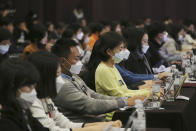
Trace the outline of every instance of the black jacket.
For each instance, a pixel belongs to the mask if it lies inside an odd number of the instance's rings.
[[[134,51],[136,52],[131,52],[129,58],[121,64],[126,68],[126,69],[136,74],[153,74],[153,72],[151,67],[146,57],[143,53],[139,51]]]
[[[0,119],[0,131],[32,131],[30,130],[35,131],[49,131],[49,129],[45,128],[39,123],[37,119],[33,118],[29,110],[24,110],[21,116],[21,112],[17,111],[18,110],[14,109],[9,108],[11,109],[6,109],[6,111],[2,112]],[[25,123],[29,123],[29,126],[29,127],[27,126],[28,124]],[[29,129],[30,126],[31,129]]]
[[[0,64],[5,60],[8,58],[8,54],[7,53],[3,55],[1,53],[0,55]]]
[[[169,65],[169,63],[163,58],[159,52],[159,51],[162,46],[162,43],[161,45],[156,42],[157,41],[152,41],[151,43],[150,41],[150,46],[146,54],[147,59],[148,57],[149,62],[152,67],[157,67],[157,68],[161,66],[161,65],[165,65],[167,68]]]

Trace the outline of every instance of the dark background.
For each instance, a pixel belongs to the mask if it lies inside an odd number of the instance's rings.
[[[169,16],[172,18],[177,20],[187,18],[196,20],[196,0],[12,0],[13,4],[17,11],[16,16],[21,18],[25,16],[29,10],[33,9],[38,11],[38,13],[42,22],[49,21],[58,22],[63,21],[68,23],[73,9],[80,3],[84,9],[86,15],[88,19],[93,21],[106,20],[132,19],[142,19],[146,17],[150,17],[153,19],[161,19],[165,16]]]

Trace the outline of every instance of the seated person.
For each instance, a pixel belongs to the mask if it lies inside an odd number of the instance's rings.
[[[102,33],[104,29],[104,26],[102,24],[96,23],[91,23],[89,26],[89,27],[91,31],[91,35],[89,39],[89,41],[90,42],[86,43],[87,47],[89,47],[90,50],[92,50],[96,42],[99,38],[99,37]]]
[[[33,65],[27,62],[12,58],[12,59],[5,60],[1,65],[0,68],[0,101],[1,105],[0,114],[0,130],[3,131],[49,131],[49,129],[45,128],[41,125],[37,119],[33,118],[31,113],[29,110],[29,108],[36,98],[36,95],[35,86],[39,79],[39,74],[36,69]]]
[[[130,49],[130,54],[127,60],[123,61],[121,65],[125,67],[125,69],[126,69],[134,73],[141,74],[146,74],[150,76],[154,74],[153,70],[150,63],[149,62],[146,56],[146,54],[149,48],[148,40],[148,36],[147,31],[146,33],[143,29],[129,28],[124,30],[123,31],[123,35],[127,42],[127,47],[129,51]],[[158,77],[160,79],[166,75],[168,74],[160,73],[157,75],[155,75],[155,79],[156,78]]]
[[[97,53],[98,55],[99,47],[99,40],[95,45],[92,51],[92,56],[91,54],[90,60],[83,70],[80,74],[80,75],[85,82],[91,89],[95,90],[95,71],[101,60],[99,59]],[[153,79],[158,76],[151,74],[135,74],[127,70],[121,66],[121,62],[120,65],[116,64],[115,63],[116,68],[117,68],[126,84],[127,84],[128,88],[133,89],[137,89],[139,85],[140,85],[147,86],[142,84],[144,84],[143,80],[153,80]],[[123,55],[123,60],[124,60],[128,59],[130,52],[125,48],[123,48],[123,52],[122,57]],[[159,78],[162,78],[164,76],[159,76]]]
[[[101,61],[97,68],[95,72],[95,79],[96,91],[99,93],[110,96],[132,97],[141,95],[149,97],[150,95],[151,90],[149,89],[136,90],[132,90],[128,89],[126,84],[121,76],[119,72],[115,66],[115,64],[119,63],[123,60],[121,54],[124,47],[124,38],[117,33],[113,32],[109,32],[104,34],[103,34],[98,41],[99,41],[99,51],[97,52],[100,60],[102,60]],[[112,118],[112,114],[108,114],[107,117],[108,121],[109,120]]]
[[[9,48],[11,44],[10,40],[11,38],[12,37],[10,32],[2,28],[0,28],[0,63],[4,61],[3,60],[7,59],[8,58],[8,54]]]
[[[60,60],[60,63],[62,71],[62,76],[64,83],[64,85],[57,90],[59,90],[57,96],[54,101],[60,111],[69,118],[74,121],[83,121],[81,122],[96,121],[105,120],[105,115],[99,116],[99,115],[116,110],[116,109],[121,108],[127,105],[132,106],[130,105],[134,105],[134,99],[139,99],[138,97],[128,98],[128,99],[124,97],[114,97],[102,95],[91,90],[77,74],[79,74],[81,70],[82,66],[80,59],[80,55],[77,48],[77,44],[72,40],[62,40],[64,39],[57,41],[56,45],[52,48],[52,52],[58,56]],[[61,82],[57,80],[57,84]],[[144,99],[143,97],[140,99]]]
[[[32,29],[30,31],[28,35],[31,42],[28,46],[26,46],[24,50],[22,56],[24,60],[28,55],[32,53],[42,51],[40,50],[45,50],[45,47],[47,43],[47,32],[46,28],[42,25],[41,24],[37,24],[35,25],[34,25]]]
[[[149,48],[147,52],[146,51],[146,56],[148,60],[150,65],[154,68],[158,68],[162,65],[166,66],[167,68],[170,64],[161,56],[160,52],[159,52],[163,44],[165,43],[164,38],[164,32],[166,31],[165,26],[161,23],[155,22],[157,23],[154,23],[147,28],[148,29],[149,41],[150,41],[149,44]]]
[[[182,47],[182,45],[185,39],[184,37],[185,33],[185,31],[183,27],[184,26],[171,24],[167,27],[168,29],[169,37],[167,42],[165,44],[164,42],[163,48],[164,46],[167,50],[169,52],[175,55],[179,55],[183,54]]]
[[[34,102],[31,106],[30,109],[32,113],[33,117],[37,118],[43,126],[48,128],[52,131],[71,131],[69,130],[78,131],[87,131],[98,130],[102,130],[108,125],[111,123],[114,126],[120,127],[121,126],[121,122],[120,121],[110,122],[87,123],[74,123],[72,122],[62,114],[60,113],[52,101],[51,98],[55,98],[57,94],[56,83],[56,78],[58,66],[59,65],[57,57],[47,52],[38,52],[29,56],[28,59],[36,68],[39,71],[40,75],[40,79],[37,84],[36,89],[37,93],[37,97]]]
[[[164,46],[162,46],[159,51],[159,52],[164,59],[166,59],[166,61],[170,64],[177,63],[177,61],[181,61],[181,55],[178,55],[170,53],[167,49],[167,48],[164,47]],[[163,41],[167,42],[168,40],[168,34],[165,30],[164,34],[164,38],[165,40]],[[162,44],[164,45],[166,43]]]

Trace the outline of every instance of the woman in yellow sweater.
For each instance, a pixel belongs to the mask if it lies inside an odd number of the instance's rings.
[[[140,96],[140,95],[149,97],[150,95],[150,90],[146,89],[136,90],[131,90],[127,88],[127,86],[124,81],[119,72],[115,66],[115,64],[119,63],[123,60],[124,52],[123,50],[125,41],[124,40],[120,35],[114,32],[109,32],[104,34],[103,34],[98,41],[99,47],[98,55],[101,61],[96,70],[95,75],[95,80],[96,90],[97,92],[105,95],[114,96],[120,96],[131,97]],[[113,114],[109,113],[111,114],[107,114],[107,120],[111,120]]]

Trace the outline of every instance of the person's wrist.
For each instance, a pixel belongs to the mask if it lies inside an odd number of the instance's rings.
[[[154,75],[154,80],[156,80],[160,79],[160,78],[159,74],[155,74],[157,75]]]
[[[124,101],[125,106],[128,106],[128,102],[127,101],[128,97],[122,97],[123,103]]]

